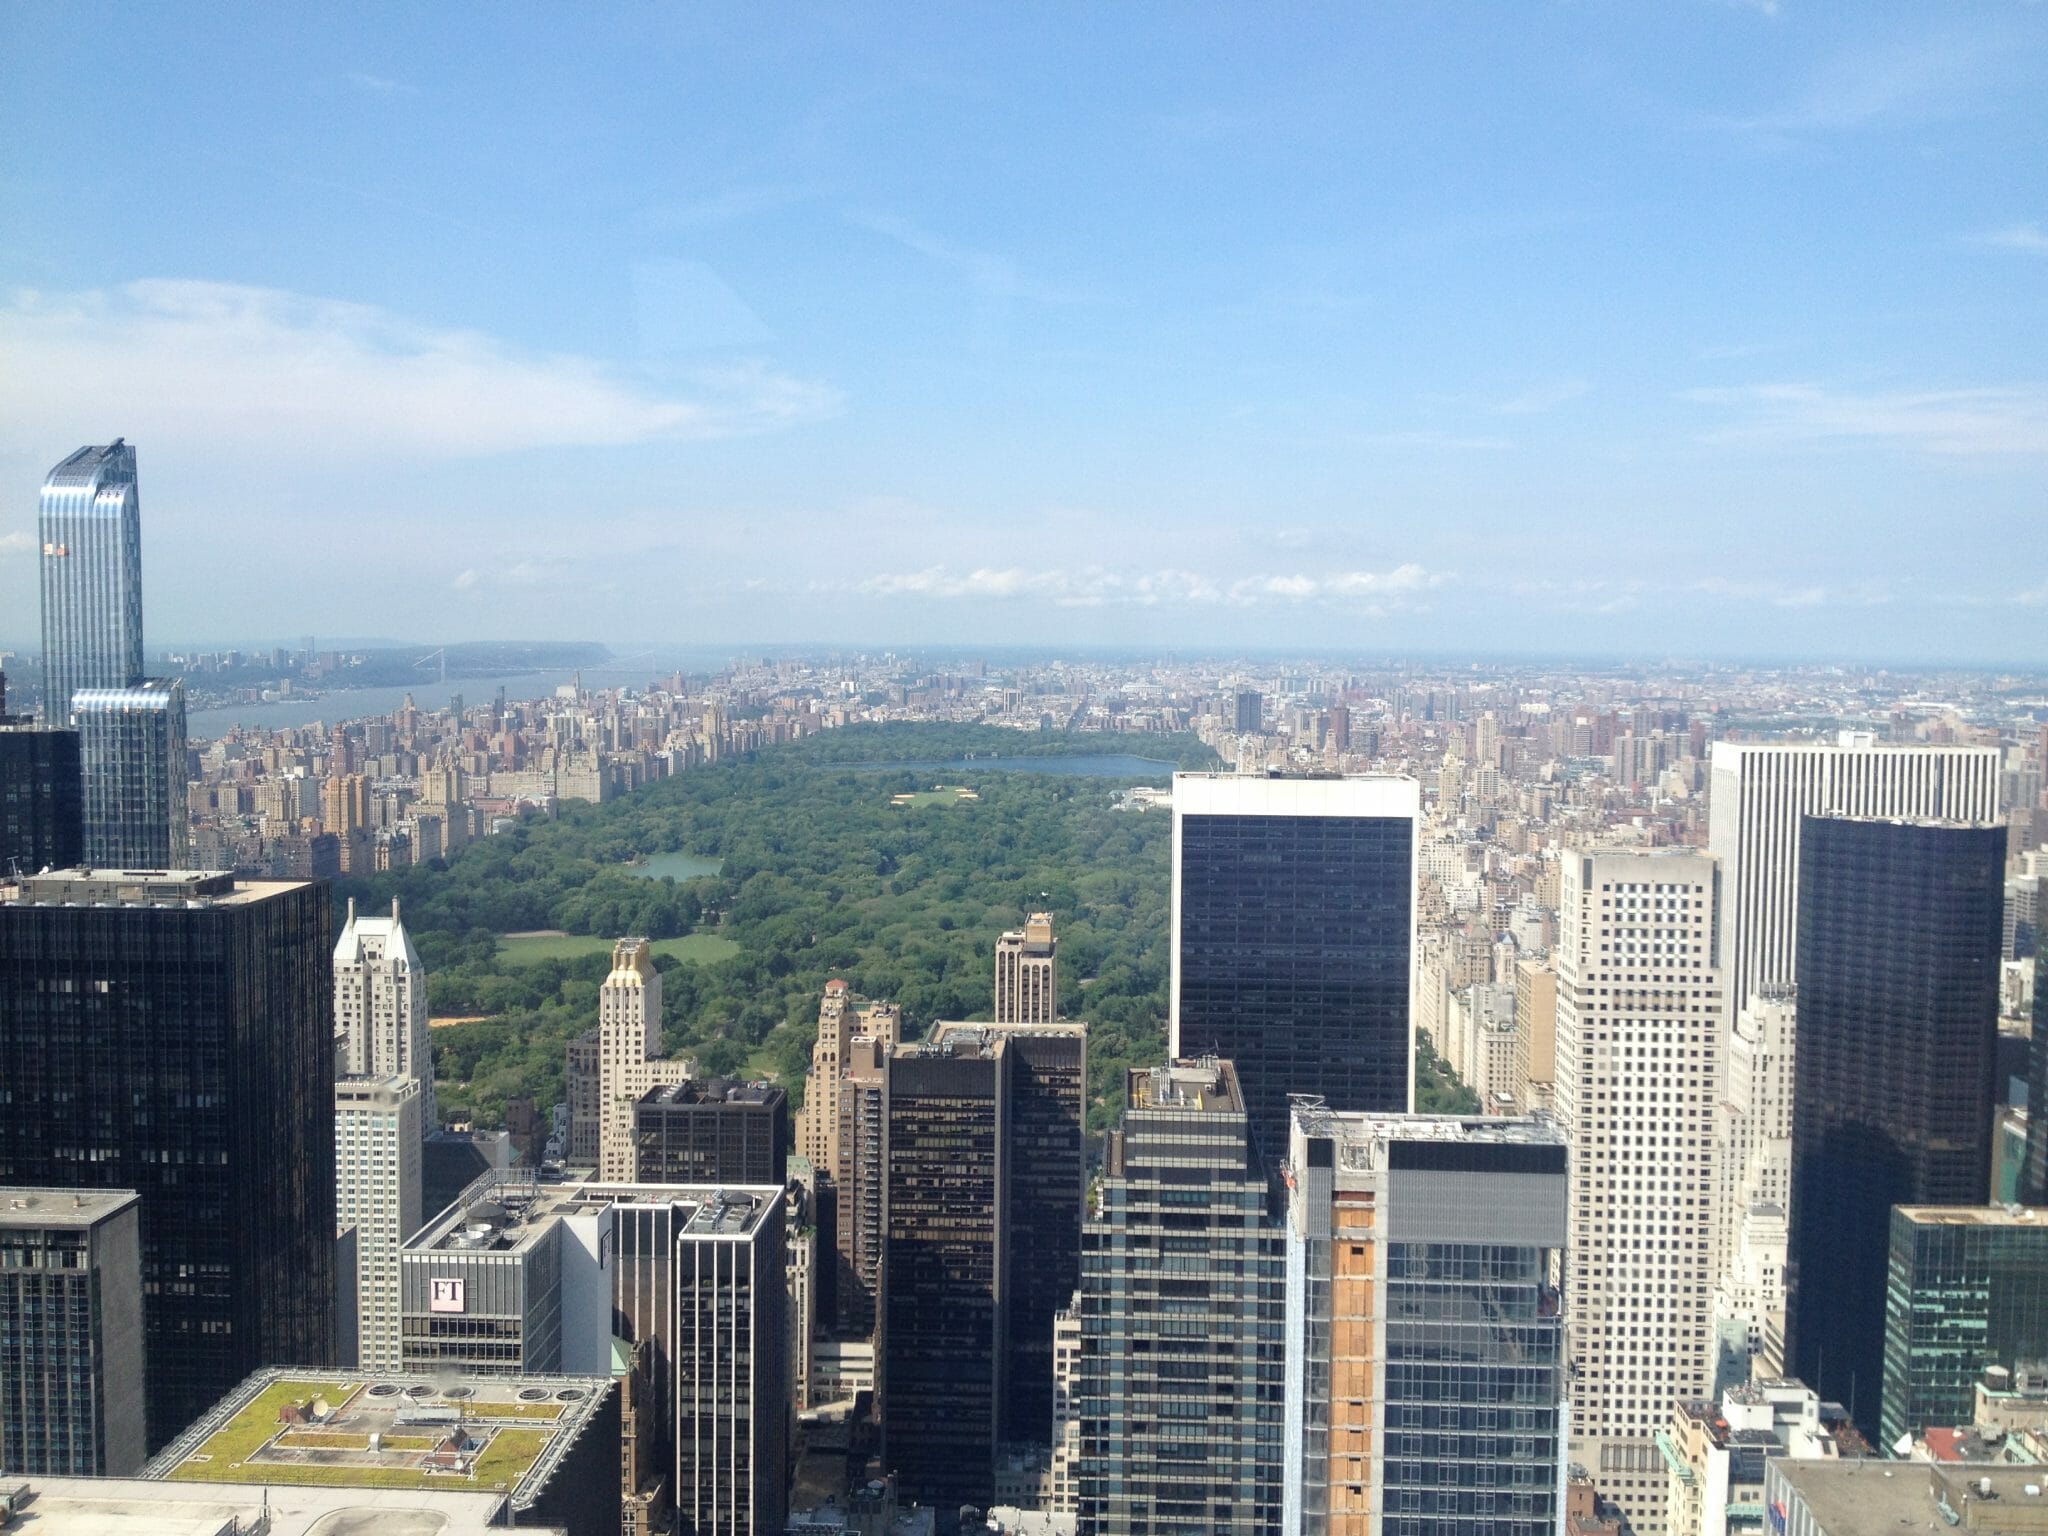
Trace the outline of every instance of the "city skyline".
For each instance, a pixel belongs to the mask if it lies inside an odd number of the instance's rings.
[[[127,436],[148,463],[158,633],[213,630],[219,574],[240,550],[284,550],[322,578],[238,591],[240,621],[256,631],[559,634],[566,612],[610,642],[1018,643],[1058,627],[1082,645],[1614,651],[1620,630],[1687,653],[2048,660],[2042,277],[2048,222],[2029,168],[2042,160],[2048,23],[2038,12],[1709,5],[1452,17],[1033,12],[825,17],[534,15],[505,30],[452,11],[380,25],[201,11],[85,29],[55,7],[11,14],[1,124],[15,148],[0,343],[0,613],[26,631],[38,564],[29,489],[72,446]],[[110,110],[77,115],[31,85],[27,70],[98,79]],[[362,522],[405,528],[404,560],[366,558]],[[111,222],[37,216],[85,195],[129,210]]]

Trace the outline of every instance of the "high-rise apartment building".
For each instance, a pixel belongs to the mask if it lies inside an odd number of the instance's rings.
[[[334,1015],[339,1075],[376,1078],[407,1077],[420,1082],[418,1115],[425,1135],[439,1129],[433,1074],[427,973],[400,918],[396,897],[388,917],[358,916],[353,898],[349,899],[343,930],[333,950]]]
[[[1010,1206],[1005,1198],[1013,1058],[1002,1039],[962,1033],[944,1042],[899,1046],[888,1061],[883,1161],[884,1277],[876,1348],[883,1459],[909,1495],[938,1506],[992,1503],[994,1455],[1001,1440],[1005,1386]]]
[[[1678,1400],[1709,1397],[1713,1379],[1713,1156],[1723,1005],[1715,942],[1717,861],[1696,852],[1568,852],[1562,864],[1554,1112],[1571,1151],[1570,1271],[1565,1289],[1573,1366],[1570,1460],[1584,1466],[1642,1536],[1664,1536],[1665,1464],[1656,1442]]]
[[[1032,912],[1021,930],[1004,931],[997,943],[995,957],[994,1019],[998,1023],[1050,1023],[1058,1018],[1056,959],[1057,944],[1050,912]]]
[[[1287,1167],[1285,1433],[1282,1530],[1290,1536],[1459,1536],[1548,1536],[1559,1529],[1565,1477],[1566,1349],[1560,1291],[1566,1264],[1568,1148],[1549,1118],[1341,1115],[1298,1106]]]
[[[2048,925],[2037,938],[2035,953],[2035,984],[2032,1005],[2032,1033],[2029,1048],[2029,1105],[2042,1108],[2029,1114],[2024,1161],[2019,1182],[2021,1200],[2028,1204],[2048,1205]]]
[[[425,1085],[415,1076],[343,1077],[336,1084],[334,1115],[337,1222],[355,1231],[355,1334],[358,1358],[353,1363],[365,1370],[396,1371],[402,1366],[401,1246],[423,1223],[422,1174],[423,1147],[422,1107]]]
[[[788,1174],[789,1115],[786,1093],[773,1083],[737,1083],[715,1078],[651,1086],[635,1105],[634,1135],[637,1182],[650,1184],[741,1185],[783,1186]]]
[[[150,1441],[159,1446],[251,1370],[269,1361],[325,1362],[333,1349],[335,1276],[334,1066],[327,888],[291,882],[239,882],[225,875],[72,869],[0,887],[0,1086],[10,1103],[0,1122],[0,1183],[133,1189],[140,1195]]]
[[[1891,1210],[1879,1443],[1892,1448],[1930,1428],[1968,1425],[1974,1416],[1974,1394],[1988,1366],[2014,1368],[2048,1359],[2048,1210],[2034,1207],[1901,1205]]]
[[[573,1167],[595,1169],[599,1155],[599,1131],[602,1099],[599,1036],[594,1027],[566,1042],[564,1089],[568,1120],[565,1153],[566,1162]]]
[[[1285,1155],[1290,1095],[1314,1095],[1339,1111],[1402,1112],[1413,1102],[1413,1020],[1419,784],[1400,777],[1273,777],[1184,772],[1175,776],[1169,1051],[1176,1059],[1214,1054],[1235,1064],[1259,1155],[1273,1163]]]
[[[839,1329],[852,1337],[871,1337],[875,1332],[881,1295],[881,1273],[889,1233],[885,1216],[888,1169],[889,1065],[895,1044],[872,1035],[853,1039],[837,1097],[844,1126],[836,1145],[840,1147],[844,1170],[836,1188],[834,1217],[837,1257],[834,1291]]]
[[[1236,734],[1259,734],[1263,729],[1263,700],[1259,691],[1248,689],[1238,689],[1232,696],[1232,718]]]
[[[1895,1205],[1982,1203],[1989,1186],[1999,987],[2004,829],[1945,823],[1817,817],[1803,821],[1800,852],[1796,1074],[1787,1300],[1792,1372],[1847,1409],[1867,1434],[1875,1427],[1882,1381],[1889,1211]]]
[[[1760,990],[1796,981],[1801,818],[1811,815],[1952,820],[1980,824],[1997,821],[2000,763],[1997,748],[1879,745],[1867,734],[1843,732],[1835,745],[1810,742],[1716,742],[1711,746],[1709,851],[1722,863],[1720,926],[1728,1021]]]
[[[109,445],[82,447],[51,470],[43,485],[40,504],[43,717],[48,725],[68,724],[74,693],[84,689],[122,689],[141,680],[144,670],[139,508],[135,450],[119,438]]]
[[[1553,1089],[1557,1003],[1557,978],[1553,964],[1546,959],[1517,959],[1515,966],[1515,1061],[1512,1084],[1517,1108],[1524,1113],[1550,1107]]]
[[[645,937],[619,939],[614,947],[613,966],[599,993],[599,1175],[605,1182],[630,1183],[635,1176],[635,1107],[651,1086],[687,1080],[691,1068],[688,1060],[662,1058],[662,978],[655,964],[652,946]]]
[[[1766,1369],[1775,1374],[1782,1366],[1787,1215],[1790,1204],[1792,1114],[1796,1061],[1797,989],[1789,986],[1766,986],[1738,1011],[1735,1027],[1725,1039],[1724,1090],[1718,1107],[1715,1164],[1715,1314],[1721,1327],[1741,1327],[1743,1345],[1751,1356],[1767,1355]]]
[[[1080,1307],[1078,1512],[1083,1528],[1092,1532],[1198,1530],[1229,1536],[1266,1536],[1277,1529],[1280,1507],[1281,1397],[1285,1281],[1279,1225],[1267,1215],[1267,1182],[1251,1155],[1246,1117],[1231,1064],[1211,1059],[1129,1070],[1122,1128],[1109,1134],[1098,1208],[1085,1227]]]
[[[146,1460],[145,1383],[139,1199],[133,1191],[0,1187],[0,1468],[15,1474],[109,1477],[131,1476]]]
[[[142,678],[121,687],[80,689],[72,695],[72,714],[80,740],[85,862],[92,867],[170,870],[185,867],[189,860],[185,699],[181,681]]]
[[[997,1025],[939,1022],[932,1029],[929,1040],[943,1049],[958,1037],[1002,1044],[1012,1058],[1005,1115],[1007,1141],[1003,1150],[1009,1243],[1002,1431],[1005,1441],[1049,1445],[1053,1420],[1053,1326],[1080,1280],[1081,1227],[1087,1174],[1085,1127],[1088,1098],[1087,1027],[1084,1023]]]

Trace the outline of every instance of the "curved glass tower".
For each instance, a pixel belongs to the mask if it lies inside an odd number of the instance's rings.
[[[143,678],[139,505],[135,450],[119,438],[109,445],[82,447],[51,470],[43,485],[40,504],[43,718],[50,725],[68,724],[74,692],[85,688],[124,688]]]

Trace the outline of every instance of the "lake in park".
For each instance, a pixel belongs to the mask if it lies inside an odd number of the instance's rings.
[[[722,868],[722,859],[701,856],[686,852],[664,852],[651,855],[637,863],[626,866],[626,872],[637,877],[649,879],[670,878],[679,881],[718,874]]]

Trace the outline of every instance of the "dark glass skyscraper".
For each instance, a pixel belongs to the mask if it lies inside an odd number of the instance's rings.
[[[324,885],[68,870],[0,888],[0,1184],[133,1189],[140,1193],[150,1446],[159,1447],[254,1369],[267,1363],[326,1363],[334,1349],[335,1193],[329,903]]]
[[[1802,820],[1796,954],[1798,1006],[1787,1327],[1796,1374],[1826,1397],[1844,1403],[1865,1432],[1875,1432],[1883,1374],[1887,1247],[1892,1205],[1981,1204],[1988,1188],[1999,988],[2005,831],[1954,823],[1808,816]]]
[[[5,676],[0,673],[0,880],[16,870],[25,873],[78,864],[82,858],[82,797],[78,735],[74,730],[37,727],[32,717],[11,715],[6,709]]]
[[[144,672],[138,487],[135,450],[119,438],[109,445],[82,447],[51,470],[42,489],[40,508],[43,720],[59,726],[68,722],[73,694],[83,688],[122,688],[140,679]]]
[[[635,1160],[637,1181],[651,1184],[750,1185],[783,1185],[787,1179],[789,1120],[787,1094],[775,1084],[739,1083],[713,1078],[650,1087],[634,1107]]]
[[[1412,1105],[1415,843],[1421,793],[1415,780],[1391,777],[1274,778],[1226,774],[1176,774],[1174,782],[1174,861],[1170,1054],[1185,1058],[1212,1054],[1235,1062],[1258,1154],[1270,1163],[1286,1155],[1290,1094],[1320,1095],[1331,1109],[1348,1112],[1406,1112]]]
[[[2031,1205],[2048,1204],[2048,923],[2037,936],[2032,1031],[2030,1046],[2027,1139],[2025,1158],[2020,1184],[2020,1200]]]

